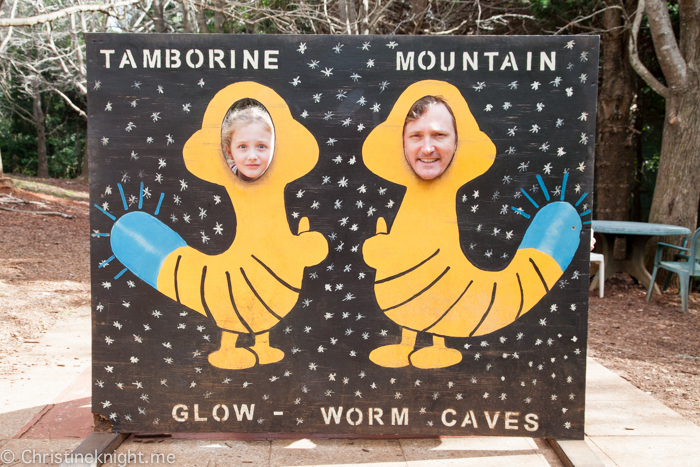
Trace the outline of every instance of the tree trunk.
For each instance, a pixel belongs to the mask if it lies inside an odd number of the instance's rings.
[[[154,0],[153,5],[153,14],[155,29],[156,33],[162,33],[166,32],[166,24],[164,18],[163,4],[162,0]]]
[[[204,9],[201,9],[196,12],[196,17],[200,33],[210,33],[207,23]]]
[[[359,34],[357,22],[357,17],[356,8],[354,0],[339,0],[338,4],[339,8],[339,17],[344,26],[344,32],[349,35]]]
[[[650,223],[678,225],[688,228],[692,232],[697,228],[698,216],[698,204],[700,199],[700,84],[694,79],[694,86],[681,93],[675,93],[671,90],[670,94],[666,99],[666,111],[660,160],[649,219]],[[645,251],[645,261],[647,268],[652,269],[655,251],[654,242],[650,241]],[[661,242],[680,245],[680,237],[675,236],[657,238]],[[666,249],[663,259],[671,262],[674,251]],[[665,274],[660,274],[656,280],[660,284],[666,278]],[[674,274],[671,285],[678,285],[677,278]]]
[[[224,23],[224,15],[221,11],[225,6],[225,0],[216,0],[216,3],[215,3],[217,10],[215,13],[214,19],[215,33],[223,33],[224,31],[223,27]]]
[[[698,77],[698,69],[694,70],[689,67],[690,80],[691,84],[684,89],[676,91],[669,89],[670,93],[666,101],[666,112],[660,161],[649,221],[653,223],[680,225],[688,228],[692,231],[696,229],[698,218],[698,203],[700,199],[700,81]]]
[[[81,161],[79,165],[79,174],[76,178],[83,180],[89,179],[88,147],[87,140],[85,143],[84,147],[81,148],[80,139],[80,132],[79,131],[75,133],[79,136],[76,137],[76,156],[82,150]]]
[[[677,43],[668,13],[668,4],[659,0],[647,0],[646,11],[657,57],[667,83],[665,91],[666,107],[660,162],[650,215],[650,222],[680,225],[695,231],[698,218],[698,204],[700,197],[700,0],[688,0],[679,3],[680,31]]]
[[[411,13],[414,17],[413,18],[413,27],[412,34],[417,34],[422,26],[424,17],[427,10],[428,4],[428,0],[412,0],[411,5]]]
[[[4,178],[3,168],[2,159],[2,154],[0,150],[0,179]]]
[[[193,31],[192,25],[190,19],[190,9],[188,0],[181,0],[181,4],[183,17],[183,33],[192,33]]]
[[[626,221],[630,219],[631,191],[635,155],[633,141],[633,114],[631,108],[636,88],[635,73],[630,64],[627,51],[627,38],[623,27],[623,19],[620,10],[610,9],[603,14],[604,29],[608,31],[602,38],[603,60],[598,105],[598,140],[596,150],[595,168],[596,220],[617,220]]]
[[[37,176],[40,178],[49,178],[48,168],[46,143],[45,126],[45,115],[42,108],[41,97],[41,93],[36,93],[33,97],[33,117],[37,130],[37,143],[38,165]]]
[[[644,221],[642,213],[642,184],[644,165],[644,160],[641,141],[641,138],[639,144],[637,144],[635,149],[636,155],[636,166],[635,175],[632,193],[633,201],[632,216],[631,220],[637,222],[642,222]],[[640,112],[635,120],[635,130],[641,135],[644,123],[644,116],[642,112]]]

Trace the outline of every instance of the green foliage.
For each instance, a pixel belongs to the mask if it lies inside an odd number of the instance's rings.
[[[46,140],[49,175],[55,178],[74,178],[79,175],[86,141],[87,123],[61,99],[45,92],[42,96],[42,103],[46,116]],[[38,167],[37,134],[37,127],[13,113],[7,112],[0,114],[0,148],[5,173],[17,173],[36,176]],[[32,104],[31,99],[17,95],[15,101],[31,114]],[[76,94],[69,97],[84,106],[83,98]]]

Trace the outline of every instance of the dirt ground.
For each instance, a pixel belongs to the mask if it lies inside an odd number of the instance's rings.
[[[11,373],[22,357],[15,351],[20,343],[35,340],[58,320],[64,318],[76,307],[89,302],[89,207],[86,181],[24,178],[23,183],[27,190],[48,192],[48,185],[58,188],[49,195],[25,191],[14,192],[15,200],[7,200],[0,191],[0,207],[26,211],[56,212],[68,215],[73,218],[0,210],[0,376]],[[604,299],[598,298],[597,292],[591,293],[589,323],[589,354],[610,369],[696,424],[700,424],[700,293],[690,294],[690,313],[681,313],[680,298],[671,290],[661,296],[655,295],[649,305],[645,301],[646,291],[624,275],[615,275],[606,282]],[[17,200],[39,202],[25,205]]]

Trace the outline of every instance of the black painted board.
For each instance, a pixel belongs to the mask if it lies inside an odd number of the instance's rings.
[[[598,51],[597,37],[467,37],[88,34],[87,38],[90,175],[93,336],[93,411],[109,419],[117,432],[209,432],[531,436],[582,440],[584,431],[585,370]],[[186,145],[202,127],[206,111],[222,89],[249,81],[282,98],[292,117],[288,124],[273,120],[279,133],[310,134],[319,154],[280,145],[269,171],[284,158],[312,161],[301,175],[276,187],[284,210],[276,226],[295,237],[305,217],[316,242],[298,273],[301,278],[289,310],[278,314],[276,324],[237,334],[236,351],[253,354],[253,367],[229,370],[211,364],[209,356],[219,349],[222,334],[216,309],[202,312],[185,305],[184,294],[198,295],[211,278],[190,274],[179,278],[178,298],[169,298],[146,280],[161,266],[142,256],[146,273],[136,271],[139,259],[112,258],[112,234],[127,213],[142,212],[149,221],[136,225],[154,250],[167,246],[156,231],[163,225],[206,258],[215,258],[233,249],[238,230],[264,224],[271,212],[248,212],[261,198],[197,177],[184,164]],[[457,112],[458,123],[471,116],[494,149],[494,162],[479,175],[460,180],[450,198],[418,211],[406,201],[414,183],[401,184],[372,172],[370,160],[404,161],[401,152],[377,155],[367,137],[387,121],[402,96],[424,80],[436,80],[438,91],[455,89],[471,115]],[[516,301],[500,326],[488,333],[460,329],[460,314],[451,320],[457,324],[437,335],[391,317],[375,291],[375,261],[394,263],[443,241],[441,232],[457,227],[458,251],[444,261],[468,265],[461,282],[483,292],[462,307],[464,320],[488,322],[488,311],[501,297]],[[561,240],[552,222],[534,228],[538,214],[557,202],[581,219],[570,260],[549,286],[535,276],[548,273],[524,264],[515,281],[497,290],[497,271],[507,271],[529,229],[541,236],[543,251]],[[376,235],[378,218],[384,218],[389,237],[408,215],[419,233],[435,225],[434,234],[398,239],[387,247],[385,257],[367,261],[365,243]],[[372,350],[397,343],[406,329],[419,332],[407,365],[396,369],[369,360]],[[441,368],[425,368],[411,360],[436,339],[459,353],[460,362]],[[296,243],[276,242],[260,226],[260,246],[253,235],[250,246],[304,260],[306,251]],[[249,350],[264,331],[269,332],[269,344],[285,353],[281,361],[264,364]],[[202,293],[204,304],[240,295],[235,286],[228,291],[223,287]],[[541,298],[523,308],[520,298],[539,286]],[[451,227],[434,215],[452,213]],[[230,264],[231,276],[244,268]],[[436,313],[427,302],[425,313]]]

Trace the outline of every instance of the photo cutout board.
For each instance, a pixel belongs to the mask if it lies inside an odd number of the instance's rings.
[[[88,72],[93,336],[92,409],[120,432],[226,432],[370,435],[494,435],[583,439],[586,349],[598,55],[598,37],[484,37],[89,34],[87,38]]]

